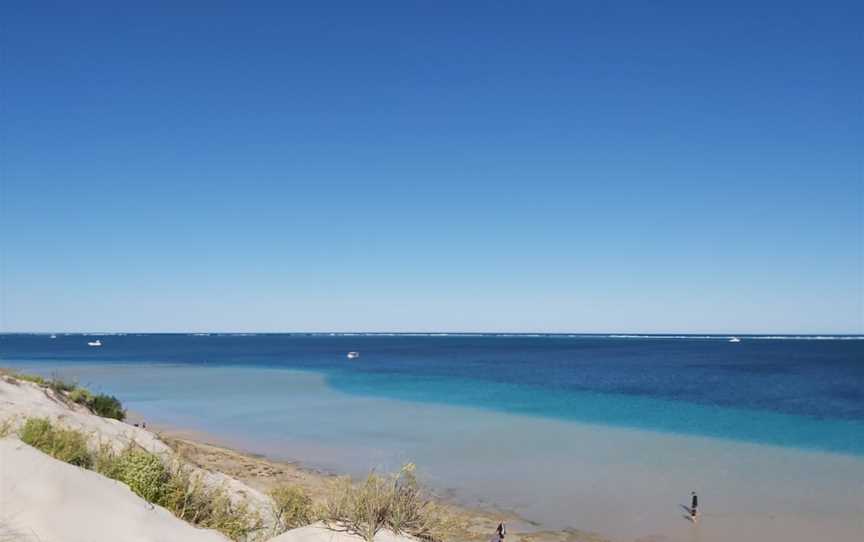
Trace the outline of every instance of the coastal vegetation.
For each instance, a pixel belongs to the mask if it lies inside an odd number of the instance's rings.
[[[201,474],[174,458],[166,459],[132,444],[118,453],[109,445],[103,445],[94,450],[89,447],[87,435],[77,430],[59,427],[47,419],[29,417],[18,431],[19,438],[24,442],[59,460],[94,471],[123,483],[143,499],[166,508],[179,518],[199,527],[214,529],[239,542],[251,541],[263,527],[262,518],[242,502],[233,502],[224,487],[209,487],[203,482]],[[429,540],[440,540],[444,525],[443,517],[417,481],[414,466],[409,463],[396,474],[382,475],[371,473],[361,484],[355,484],[348,478],[343,478],[334,483],[323,505],[316,505],[301,487],[281,486],[271,491],[276,534],[323,520],[330,528],[356,534],[371,542],[380,530],[386,528],[397,534],[406,534]]]
[[[126,418],[126,412],[121,403],[116,397],[105,394],[94,395],[84,388],[76,387],[68,393],[68,398],[74,402],[84,405],[93,413],[103,417],[116,419],[122,421]]]
[[[274,518],[274,534],[278,535],[288,530],[305,526],[314,523],[321,515],[322,510],[314,505],[313,500],[301,486],[280,486],[270,491],[270,496],[273,502],[272,507]]]
[[[79,431],[58,427],[48,419],[30,418],[25,421],[18,433],[19,438],[24,442],[59,460],[94,471],[125,484],[135,493],[149,502],[162,506],[179,518],[200,527],[218,530],[233,540],[241,542],[252,540],[253,535],[263,527],[261,519],[245,502],[234,503],[225,488],[220,486],[211,487],[204,483],[201,473],[174,459],[166,460],[133,444],[118,452],[108,445],[99,446],[95,451],[89,448],[87,436]]]
[[[0,369],[0,376],[7,376],[22,381],[32,382],[44,388],[52,390],[56,394],[73,402],[84,406],[91,412],[102,417],[116,419],[122,421],[126,419],[126,412],[121,403],[116,397],[105,394],[94,394],[89,390],[59,376],[55,374],[48,379],[38,375],[23,374]]]
[[[78,431],[56,427],[47,419],[32,418],[25,421],[19,432],[19,438],[24,442],[62,461],[85,468],[91,468],[93,464],[93,456],[88,448],[86,435]]]
[[[429,540],[439,540],[444,529],[443,515],[417,481],[414,464],[407,464],[398,473],[387,475],[370,473],[361,484],[353,484],[349,478],[341,478],[334,486],[325,504],[323,519],[332,527],[350,531],[371,542],[379,530],[387,528],[397,534],[406,534]]]

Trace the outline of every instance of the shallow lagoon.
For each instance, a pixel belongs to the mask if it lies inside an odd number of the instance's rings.
[[[277,458],[297,459],[316,467],[361,475],[371,468],[393,469],[405,461],[416,461],[432,486],[466,503],[492,503],[512,509],[547,527],[576,527],[628,540],[660,534],[670,540],[726,541],[731,540],[859,540],[864,532],[864,405],[860,396],[864,341],[752,340],[731,346],[723,339],[633,339],[541,337],[266,337],[106,336],[103,349],[87,348],[80,335],[49,339],[45,336],[0,337],[1,364],[44,373],[59,372],[101,391],[116,394],[149,422],[201,431],[224,443]],[[681,516],[690,491],[699,491],[705,516],[696,528]],[[346,361],[347,350],[361,350],[360,360]]]

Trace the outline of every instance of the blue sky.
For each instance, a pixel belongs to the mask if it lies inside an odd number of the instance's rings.
[[[0,329],[7,331],[57,330],[232,331],[346,330],[557,331],[864,333],[862,205],[864,9],[860,2],[704,3],[680,2],[402,2],[164,2],[2,3],[2,159]]]

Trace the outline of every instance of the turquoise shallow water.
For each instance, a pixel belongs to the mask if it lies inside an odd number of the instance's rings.
[[[746,337],[739,343],[729,343],[726,337],[474,336],[354,336],[304,335],[212,336],[178,335],[108,336],[103,348],[87,348],[85,336],[5,335],[0,336],[0,356],[5,364],[27,364],[44,369],[92,363],[112,365],[173,364],[199,368],[221,366],[313,371],[324,376],[329,386],[344,393],[422,403],[465,406],[538,417],[801,448],[864,455],[864,340],[857,338],[786,339]],[[96,384],[110,391],[133,393],[120,382],[98,380]],[[348,350],[362,351],[360,360],[349,361],[344,356]]]
[[[412,377],[358,374],[347,372],[332,372],[327,381],[336,389],[350,393],[384,396],[401,400],[474,406],[507,412],[590,423],[723,438],[776,445],[825,450],[864,455],[864,423],[857,420],[831,419],[743,408],[711,406],[651,397],[589,391],[546,390],[531,386],[453,378],[427,377],[419,382]]]

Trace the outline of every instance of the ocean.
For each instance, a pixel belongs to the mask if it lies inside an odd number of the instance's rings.
[[[0,335],[0,366],[71,377],[95,390],[118,395],[131,410],[156,423],[203,431],[247,450],[359,475],[371,468],[391,469],[406,461],[416,461],[431,485],[461,501],[506,507],[545,527],[589,529],[623,539],[659,535],[678,541],[691,538],[676,509],[693,488],[705,493],[706,515],[718,528],[704,527],[699,540],[720,540],[745,528],[768,539],[803,540],[811,528],[835,528],[838,541],[864,533],[861,516],[864,499],[864,341],[861,336],[783,337],[744,336],[735,344],[725,336],[382,334],[150,334],[80,335]],[[98,336],[104,342],[100,349],[85,344]],[[813,515],[801,526],[801,509]],[[349,350],[361,353],[359,359],[347,359]],[[843,504],[825,505],[841,496]],[[763,522],[769,516],[787,520]]]

